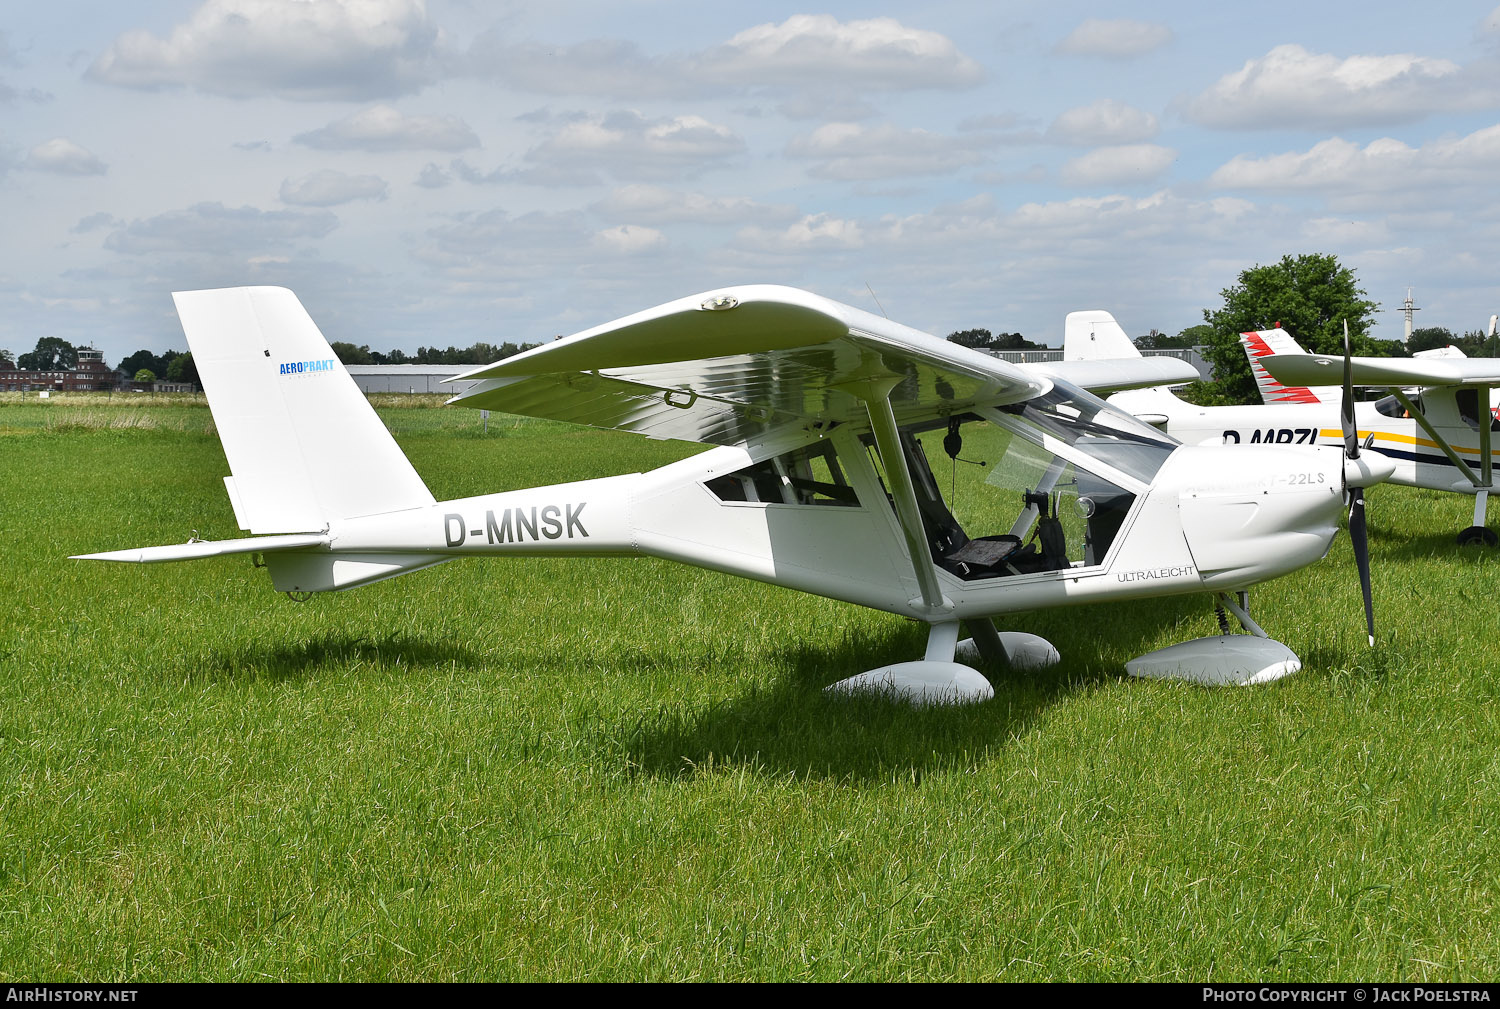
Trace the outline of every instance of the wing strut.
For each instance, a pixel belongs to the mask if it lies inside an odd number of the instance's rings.
[[[887,475],[899,522],[906,540],[914,572],[920,587],[922,602],[931,610],[946,610],[952,606],[941,591],[921,517],[912,479],[903,454],[889,394],[900,380],[894,376],[887,378],[871,379],[847,388],[865,403],[881,460]]]
[[[1392,387],[1391,391],[1408,413],[1460,471],[1477,488],[1488,489],[1491,466],[1489,454],[1490,436],[1487,422],[1480,422],[1480,443],[1483,456],[1481,468],[1484,472],[1483,480],[1477,475],[1401,389]],[[1488,387],[1484,389],[1485,414],[1488,414]]]
[[[1488,385],[1477,388],[1477,417],[1479,425],[1482,483],[1482,488],[1490,488],[1492,483],[1491,429],[1494,418],[1491,412],[1491,389]]]

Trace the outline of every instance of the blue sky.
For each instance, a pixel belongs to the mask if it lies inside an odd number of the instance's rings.
[[[1396,3],[897,3],[837,4],[629,2],[476,3],[453,0],[195,0],[124,3],[6,4],[0,27],[0,346],[20,354],[48,334],[99,347],[112,363],[138,348],[184,347],[171,290],[273,283],[295,289],[329,338],[385,349],[546,340],[691,293],[736,283],[786,283],[876,311],[935,334],[979,326],[1057,344],[1066,311],[1105,307],[1133,334],[1193,326],[1243,268],[1303,251],[1336,253],[1383,308],[1375,335],[1400,337],[1399,301],[1414,287],[1421,324],[1478,329],[1500,308],[1500,9],[1492,1],[1415,7]]]

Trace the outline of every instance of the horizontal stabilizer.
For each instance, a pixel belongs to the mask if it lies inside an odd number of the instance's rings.
[[[218,556],[252,553],[268,553],[328,546],[330,539],[326,534],[293,534],[211,541],[200,540],[179,544],[129,549],[74,556],[70,558],[135,563],[159,563],[192,560]]]
[[[1021,367],[1064,379],[1101,396],[1123,390],[1185,383],[1197,381],[1200,377],[1196,368],[1186,361],[1174,357],[1154,356],[1105,360],[1069,360],[1031,364]]]

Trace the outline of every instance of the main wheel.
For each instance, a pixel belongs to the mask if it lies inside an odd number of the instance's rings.
[[[1457,543],[1461,546],[1469,546],[1482,545],[1492,547],[1496,546],[1500,539],[1495,532],[1486,527],[1480,526],[1471,526],[1460,532],[1457,536]]]

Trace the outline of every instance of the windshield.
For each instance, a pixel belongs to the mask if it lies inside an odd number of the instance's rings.
[[[1062,380],[1055,380],[1053,388],[1046,394],[1027,401],[998,408],[996,422],[1013,429],[1038,445],[1044,444],[1046,436],[1063,442],[1146,484],[1150,483],[1171,452],[1179,446],[1178,442],[1135,417]]]

